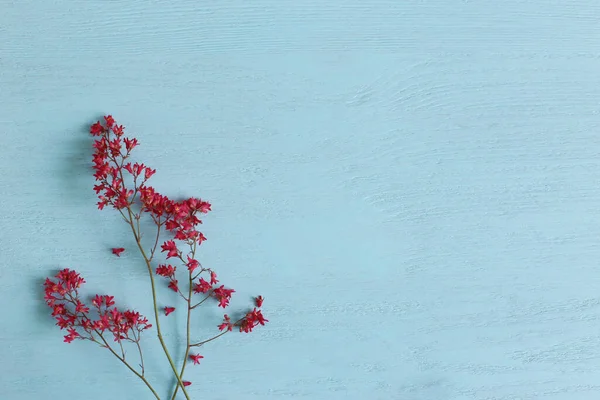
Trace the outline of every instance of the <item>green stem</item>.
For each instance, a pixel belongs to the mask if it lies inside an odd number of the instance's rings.
[[[172,370],[177,380],[178,385],[180,386],[184,395],[187,400],[191,400],[187,391],[178,372],[162,336],[162,332],[160,327],[158,306],[157,301],[156,287],[151,263],[149,257],[147,256],[141,243],[141,237],[140,233],[136,231],[133,215],[131,208],[137,192],[137,184],[136,186],[136,190],[131,200],[126,207],[129,218],[126,218],[121,209],[119,211],[129,224],[131,228],[138,247],[143,257],[146,264],[150,279],[155,319],[158,339],[168,360]],[[114,157],[110,157],[117,167],[121,180],[121,184],[125,190],[125,181],[123,171],[124,158],[120,166]]]
[[[180,373],[180,377],[183,377],[187,363],[188,357],[189,357],[190,343],[191,317],[191,313],[192,309],[191,302],[192,295],[193,281],[192,273],[190,270],[189,275],[189,287],[187,301],[187,308],[186,339],[186,349]],[[171,400],[175,400],[179,387],[180,386],[176,386],[173,394]],[[192,258],[196,257],[195,256],[196,248],[196,242],[194,242],[192,253]]]
[[[117,358],[131,371],[139,378],[143,381],[153,394],[157,400],[160,400],[160,397],[148,381],[144,376],[143,371],[143,357],[142,360],[142,374],[135,370],[129,363],[125,361],[125,357],[120,357],[112,348],[106,340],[101,332],[96,329],[92,329],[98,336],[102,340],[103,344],[97,341],[90,332],[90,338],[88,339],[93,341],[101,346],[106,348]],[[89,322],[91,326],[92,323],[85,313],[81,313],[81,317]],[[137,343],[141,358],[142,356],[141,348],[139,344],[139,336]],[[70,301],[72,304],[76,304],[74,298],[70,295]],[[121,349],[123,349],[122,346],[121,344]]]
[[[100,332],[96,331],[99,336],[104,344],[104,345],[96,340],[92,338],[92,340],[99,344],[99,345],[104,346],[117,358],[130,370],[139,378],[142,380],[151,391],[157,400],[160,400],[160,398],[156,391],[155,391],[151,385],[143,375],[138,372],[128,363],[115,352],[104,338]]]
[[[162,333],[159,320],[159,314],[157,302],[156,287],[154,279],[152,267],[148,258],[144,250],[131,218],[132,214],[130,206],[127,207],[129,215],[129,222],[137,244],[140,251],[146,263],[151,283],[152,297],[156,323],[157,335],[164,352],[168,360],[172,370],[187,400],[191,400],[187,392],[170,354],[162,336]]]

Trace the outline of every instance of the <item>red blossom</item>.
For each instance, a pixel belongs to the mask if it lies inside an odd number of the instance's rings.
[[[114,300],[113,302],[114,296],[105,295],[104,298],[104,302],[106,306],[106,307],[110,307],[114,305],[115,304]]]
[[[139,144],[137,139],[135,137],[134,139],[124,138],[125,146],[128,153],[130,152]]]
[[[211,211],[211,203],[197,198],[175,201],[159,193],[152,187],[147,185],[147,181],[155,174],[156,170],[141,163],[129,161],[130,154],[139,144],[138,139],[125,137],[124,125],[118,125],[111,115],[91,125],[90,134],[95,137],[93,145],[94,151],[92,162],[96,182],[93,189],[98,198],[97,207],[101,210],[108,206],[119,210],[133,228],[135,223],[139,229],[141,216],[147,212],[160,231],[162,226],[174,238],[161,243],[161,253],[166,252],[166,258],[177,258],[186,266],[191,276],[199,268],[204,272],[199,261],[189,255],[186,262],[177,244],[191,247],[202,244],[207,238],[197,228],[203,222],[199,217]],[[105,341],[104,334],[111,333],[120,346],[127,341],[139,344],[140,333],[152,326],[147,319],[136,311],[118,309],[112,295],[96,295],[91,299],[92,315],[90,309],[80,297],[79,289],[86,281],[76,272],[65,268],[57,274],[54,279],[47,278],[44,284],[45,289],[44,298],[58,327],[67,331],[63,341],[70,343],[77,339],[86,339],[98,342],[98,335]],[[219,307],[226,308],[235,290],[223,286],[215,287],[219,281],[215,272],[209,269],[210,278],[200,278],[193,286],[194,293],[202,293],[216,299]],[[224,333],[239,327],[240,332],[250,332],[257,326],[268,322],[259,309],[255,308],[238,321],[233,323],[226,313],[217,328]],[[169,279],[168,287],[182,296],[175,277],[176,267],[168,263],[156,266],[156,274]],[[189,354],[194,364],[199,364],[203,356],[196,354]],[[254,298],[255,307],[261,308],[264,299],[261,295]],[[113,248],[112,253],[119,257],[126,248]],[[166,316],[175,311],[175,307],[167,306],[163,310]],[[156,245],[151,251],[150,260],[154,256]],[[183,381],[184,386],[192,385],[190,381]],[[188,305],[188,312],[195,308]]]
[[[164,310],[166,316],[167,316],[174,311],[175,311],[175,307],[165,307]]]
[[[105,131],[105,129],[99,121],[92,125],[90,129],[90,133],[94,136],[98,136],[102,135]]]
[[[176,269],[176,268],[171,265],[167,265],[161,264],[163,265],[159,265],[156,269],[156,274],[160,276],[166,277],[170,277],[174,276]]]
[[[106,125],[110,128],[115,124],[115,120],[114,119],[111,115],[108,115],[104,117]]]
[[[120,254],[125,251],[125,248],[112,248],[112,253],[117,256],[120,257]]]
[[[256,307],[257,307],[261,308],[264,300],[263,296],[260,296],[259,294],[259,296],[255,298],[255,303]]]
[[[190,355],[190,359],[192,359],[194,364],[200,364],[200,360],[204,358],[203,356],[199,355]]]
[[[229,304],[232,294],[236,291],[234,290],[225,288],[223,284],[219,288],[213,289],[212,295],[217,299],[219,303],[218,306],[224,308],[226,308]]]
[[[233,325],[231,322],[230,317],[226,314],[224,316],[223,323],[217,326],[220,331],[226,330],[231,331],[233,330]]]
[[[147,180],[153,175],[156,173],[156,169],[145,168],[144,176],[145,180]]]
[[[252,331],[255,326],[260,325],[265,325],[268,320],[264,318],[261,311],[255,308],[250,312],[248,312],[240,324],[240,332],[248,333]]]
[[[212,290],[212,285],[208,282],[202,278],[200,278],[198,283],[194,285],[194,292],[197,293],[207,293],[211,288]]]
[[[172,219],[170,219],[165,223],[165,227],[168,231],[172,231],[179,228],[180,225],[179,224],[176,220]]]
[[[199,267],[200,263],[195,259],[194,259],[189,256],[187,256],[188,262],[186,265],[190,273],[193,273],[194,270]]]
[[[96,295],[91,302],[100,318],[95,321],[89,313],[90,309],[79,297],[79,288],[85,282],[77,272],[67,269],[63,269],[55,277],[56,281],[49,278],[44,282],[46,303],[52,310],[52,315],[61,329],[67,329],[68,333],[64,338],[65,342],[70,343],[76,339],[83,339],[96,340],[94,336],[108,330],[113,334],[115,341],[127,340],[132,341],[138,341],[140,332],[151,327],[147,319],[137,312],[129,310],[121,311],[114,307],[114,297],[107,295]]]
[[[198,243],[198,244],[202,244],[203,242],[207,240],[207,238],[202,234],[204,233],[198,232],[198,235],[196,239]]]
[[[218,284],[217,275],[214,271],[210,271],[210,284],[213,285]]]
[[[113,132],[113,133],[118,136],[122,136],[124,133],[124,129],[123,125],[115,125],[111,128]]]
[[[180,291],[179,290],[178,285],[178,281],[176,280],[171,280],[168,286],[170,289],[176,292]]]
[[[161,246],[161,252],[163,252],[167,251],[167,259],[169,258],[178,256],[179,252],[174,240],[164,242]]]
[[[73,328],[68,328],[68,330],[69,334],[65,335],[64,338],[64,342],[69,343],[70,343],[75,339],[81,337],[81,335]]]

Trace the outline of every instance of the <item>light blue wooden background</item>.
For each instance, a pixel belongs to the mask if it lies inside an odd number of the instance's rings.
[[[89,291],[111,291],[122,303],[149,314],[147,279],[139,258],[133,251],[118,259],[108,254],[110,246],[132,246],[128,231],[114,212],[98,212],[92,190],[90,141],[84,128],[104,113],[112,113],[142,144],[136,155],[159,170],[153,184],[169,196],[199,195],[213,202],[215,211],[204,220],[207,238],[200,259],[220,272],[223,281],[238,290],[233,307],[245,307],[249,297],[262,292],[270,325],[250,336],[232,335],[205,348],[202,366],[189,369],[190,391],[197,399],[379,399],[420,400],[515,399],[584,400],[600,398],[600,7],[595,1],[448,1],[340,1],[72,1],[1,1],[0,12],[0,260],[0,398],[4,400],[101,399],[145,399],[149,393],[110,354],[88,343],[64,344],[41,300],[41,280],[59,268],[77,268],[88,281]],[[165,395],[172,384],[152,334],[148,335],[151,378]],[[199,336],[213,329],[218,316],[212,308],[196,320]],[[172,344],[179,335],[171,328],[167,333]]]

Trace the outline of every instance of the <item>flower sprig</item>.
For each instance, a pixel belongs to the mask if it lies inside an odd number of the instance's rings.
[[[99,199],[97,205],[100,210],[110,207],[117,210],[132,232],[150,281],[154,314],[154,324],[150,324],[147,318],[132,310],[122,310],[116,307],[113,295],[97,295],[91,299],[91,308],[81,298],[79,290],[85,281],[77,272],[65,268],[52,279],[48,278],[45,283],[45,300],[60,328],[68,330],[63,341],[70,343],[77,339],[93,341],[106,348],[144,382],[156,398],[161,399],[146,378],[141,342],[141,333],[155,326],[160,344],[177,381],[171,397],[174,400],[180,388],[187,400],[191,399],[186,389],[192,382],[183,379],[188,360],[197,366],[204,357],[192,351],[238,328],[240,332],[249,333],[256,327],[267,322],[260,309],[264,300],[262,296],[256,297],[253,309],[246,312],[242,318],[232,322],[228,314],[224,314],[222,322],[216,326],[219,332],[210,338],[198,341],[194,341],[191,315],[192,311],[209,300],[215,301],[218,307],[227,308],[235,291],[219,283],[216,272],[212,269],[203,267],[196,257],[198,247],[208,239],[197,228],[202,223],[201,216],[211,211],[211,203],[194,197],[178,201],[169,199],[147,183],[157,171],[141,163],[130,161],[132,150],[139,145],[138,139],[124,137],[125,129],[108,114],[102,122],[98,121],[91,126],[90,133],[95,137],[93,161],[94,177],[97,182],[93,188]],[[173,305],[160,305],[155,276],[165,280],[165,287],[177,293],[184,302],[187,314],[185,355],[178,371],[163,338],[160,320],[177,310]],[[156,227],[154,243],[146,248],[142,243],[141,220],[144,216],[150,218]],[[140,360],[139,369],[133,367],[126,358],[125,346],[129,344],[136,345]],[[167,263],[155,263],[159,243],[161,253],[165,253]],[[123,247],[114,247],[111,252],[118,257],[127,250]],[[111,334],[118,347],[111,346],[107,338]],[[161,242],[161,236],[166,234],[172,237]]]

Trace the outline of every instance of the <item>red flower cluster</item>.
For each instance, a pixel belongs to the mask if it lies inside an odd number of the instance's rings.
[[[94,143],[95,152],[93,158],[95,172],[94,176],[100,183],[93,188],[99,196],[98,208],[102,209],[109,204],[118,209],[123,209],[132,205],[138,192],[143,212],[148,212],[155,217],[166,217],[165,226],[167,230],[175,233],[175,238],[179,240],[187,240],[197,241],[199,245],[206,239],[202,233],[195,230],[196,225],[203,223],[197,216],[198,213],[205,214],[211,210],[211,204],[196,198],[191,198],[178,202],[169,199],[165,196],[160,194],[152,187],[145,184],[157,171],[140,163],[126,162],[131,152],[139,143],[136,138],[131,139],[124,137],[124,126],[116,124],[114,119],[111,115],[104,117],[105,125],[99,121],[91,126],[90,133],[97,138]],[[128,173],[133,179],[134,189],[126,189],[124,172]],[[169,257],[176,256],[174,243],[169,245]]]
[[[256,307],[236,322],[232,322],[227,314],[218,328],[222,332],[202,342],[193,343],[190,338],[190,312],[210,298],[216,300],[219,307],[227,308],[235,290],[218,284],[217,274],[211,268],[204,268],[196,258],[196,250],[207,238],[197,229],[202,222],[200,216],[211,211],[211,204],[198,198],[188,198],[177,202],[159,193],[146,183],[157,171],[141,163],[130,161],[131,151],[140,144],[137,139],[124,137],[124,127],[117,124],[111,115],[91,125],[90,134],[95,137],[93,161],[94,175],[97,183],[93,187],[99,199],[97,205],[100,210],[109,205],[118,210],[125,221],[130,225],[151,277],[153,306],[157,319],[159,310],[152,269],[158,276],[166,278],[169,288],[178,294],[187,304],[187,348],[185,352],[196,365],[204,356],[188,353],[192,347],[201,346],[238,327],[241,332],[249,333],[257,326],[268,322]],[[121,311],[115,306],[114,297],[96,295],[91,302],[94,317],[90,316],[90,309],[80,299],[78,290],[85,281],[74,271],[65,268],[56,275],[56,281],[48,278],[45,283],[45,299],[61,329],[67,329],[66,342],[71,342],[76,339],[88,339],[107,347],[143,380],[157,398],[157,394],[144,377],[143,357],[139,344],[141,332],[152,326],[145,317],[131,310]],[[125,360],[125,353],[121,345],[122,358],[110,347],[104,336],[108,330],[117,342],[130,341],[137,344],[141,361],[141,373],[136,372]],[[143,214],[148,215],[157,226],[156,240],[149,252],[142,249],[140,222]],[[180,374],[175,368],[161,334],[161,327],[157,324],[158,337],[185,396],[189,400],[185,388],[192,383],[182,379],[188,357],[184,361]],[[160,264],[154,269],[152,263],[160,242],[160,253],[164,253],[170,264]],[[180,271],[187,271],[187,276],[181,285],[190,284],[180,290],[176,266],[171,264],[180,264]],[[126,250],[122,247],[114,247],[111,252],[118,257]],[[254,299],[255,306],[261,308],[264,299],[261,295]],[[163,309],[166,316],[175,311],[175,307],[165,305]],[[159,241],[160,235],[165,231],[173,236],[164,241]],[[203,299],[192,301],[192,297],[198,294],[204,295]],[[176,398],[178,386],[171,397]]]
[[[224,308],[226,308],[229,304],[232,295],[235,291],[236,290],[226,288],[222,284],[221,286],[212,290],[212,295],[217,299],[219,303],[218,306]]]
[[[145,317],[131,310],[121,311],[114,307],[114,297],[106,295],[102,296],[96,295],[91,302],[97,314],[97,320],[90,315],[90,308],[81,301],[78,290],[85,281],[77,272],[69,269],[63,269],[55,277],[56,281],[47,278],[44,284],[45,290],[45,301],[52,310],[52,315],[57,321],[57,325],[62,329],[67,329],[68,334],[64,338],[64,342],[71,343],[75,338],[97,341],[106,330],[112,333],[115,341],[128,341],[135,342],[139,341],[140,333],[152,326]]]
[[[252,311],[248,312],[242,320],[240,324],[240,332],[250,333],[256,326],[261,325],[265,325],[265,323],[269,321],[263,317],[261,310],[254,308]]]
[[[218,302],[218,306],[225,308],[229,305],[229,302],[233,293],[235,293],[235,290],[226,288],[222,285],[219,287],[214,287],[218,282],[216,273],[214,271],[210,271],[210,282],[206,281],[203,277],[199,278],[198,282],[194,286],[193,290],[196,294],[200,293],[204,294],[210,292],[210,296],[215,298]]]

